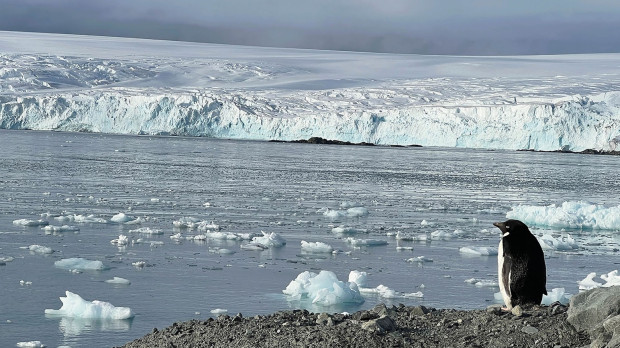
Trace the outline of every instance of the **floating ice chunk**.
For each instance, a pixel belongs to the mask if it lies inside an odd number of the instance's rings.
[[[70,270],[104,270],[105,268],[101,261],[93,261],[82,258],[70,258],[66,259],[62,259],[54,263],[55,267]]]
[[[219,230],[220,228],[221,227],[213,222],[213,221],[209,223],[205,221],[202,221],[197,224],[197,229],[201,231],[215,230]]]
[[[163,241],[151,241],[150,244],[151,249],[153,247],[157,247],[165,244],[164,243]]]
[[[103,218],[99,218],[94,215],[95,214],[92,214],[88,215],[72,215],[60,216],[53,218],[56,220],[62,222],[88,223],[102,223],[104,224],[109,222]]]
[[[210,252],[222,255],[227,255],[234,254],[235,252],[235,251],[225,248],[210,248],[209,251]]]
[[[223,309],[217,308],[212,310],[211,309],[210,313],[215,315],[219,315],[228,313],[228,311],[227,309]]]
[[[575,240],[568,234],[563,234],[558,237],[554,237],[551,233],[547,233],[537,238],[542,248],[546,250],[565,251],[569,251],[579,249],[579,247]]]
[[[269,248],[274,247],[283,247],[286,243],[285,239],[281,237],[281,236],[274,232],[268,233],[261,231],[262,236],[253,237],[251,242],[249,244],[259,245],[263,247]]]
[[[380,285],[375,288],[360,288],[360,292],[364,294],[376,294],[382,297],[387,299],[404,298],[421,298],[425,295],[420,291],[413,293],[407,293],[399,292],[388,287],[384,285]]]
[[[446,231],[436,230],[430,234],[431,239],[434,240],[446,240],[453,239],[455,236],[451,233]]]
[[[620,286],[620,277],[618,274],[618,270],[614,270],[606,274],[601,275],[601,279],[605,280],[607,282],[602,287]]]
[[[318,275],[312,272],[306,271],[299,274],[295,280],[291,281],[283,292],[292,299],[297,300],[308,299],[314,304],[329,306],[344,303],[363,303],[364,301],[360,293],[356,283],[346,282],[341,282],[333,272],[323,270]]]
[[[111,218],[110,221],[117,223],[126,223],[130,221],[134,220],[134,218],[123,213],[118,213]]]
[[[249,244],[244,244],[239,247],[243,250],[250,251],[262,251],[268,249],[268,247],[260,244],[256,244],[248,243]]]
[[[347,216],[350,217],[359,217],[368,215],[369,213],[366,207],[354,207],[352,208],[347,209]]]
[[[177,241],[179,241],[183,239],[183,237],[181,233],[177,233],[169,237],[171,239]]]
[[[42,228],[45,232],[57,233],[66,232],[75,232],[80,230],[79,228],[75,226],[66,225],[58,226],[52,225],[48,225]]]
[[[603,284],[595,281],[592,279],[596,276],[596,272],[591,272],[582,280],[578,282],[579,288],[579,290],[589,290],[595,288],[601,287]]]
[[[602,205],[598,205],[583,201],[567,201],[558,206],[554,204],[547,206],[521,205],[513,207],[506,215],[506,218],[517,219],[529,225],[553,227],[559,229],[563,228],[568,229],[603,229],[616,230],[620,229],[620,206],[608,207]]]
[[[131,309],[127,307],[116,307],[107,302],[95,300],[91,302],[86,301],[78,295],[69,291],[66,291],[66,297],[59,297],[63,304],[61,308],[57,310],[51,309],[45,309],[45,314],[49,315],[58,316],[87,319],[118,320],[132,318],[134,315]]]
[[[39,254],[50,254],[54,252],[50,247],[43,246],[39,245],[30,245],[28,248],[31,252]]]
[[[142,268],[146,266],[146,262],[144,261],[135,261],[137,262],[133,262],[132,265],[137,268]]]
[[[422,220],[420,224],[422,225],[420,226],[427,226],[431,224],[426,220],[424,220],[426,219]]]
[[[42,341],[37,341],[29,341],[19,342],[15,345],[18,347],[27,348],[38,348],[45,347],[45,345],[40,342]]]
[[[417,256],[419,257],[415,257],[407,259],[407,262],[415,262],[419,263],[428,262],[433,262],[433,259],[425,257],[426,256]]]
[[[497,252],[497,248],[487,247],[475,247],[471,246],[473,247],[461,247],[458,251],[462,254],[468,255],[483,256],[492,256],[497,255],[498,251]]]
[[[10,262],[14,261],[14,257],[8,256],[4,256],[6,257],[0,257],[0,263],[3,263]]]
[[[348,201],[344,201],[340,203],[340,207],[344,209],[347,209],[357,207],[361,207],[364,205],[358,202]]]
[[[480,279],[473,278],[465,280],[465,282],[476,286],[477,287],[498,287],[499,285],[497,281],[490,280],[486,280]]]
[[[165,233],[162,230],[158,229],[153,229],[149,227],[141,227],[141,228],[129,230],[128,233],[137,233],[144,234],[157,235],[161,235]]]
[[[346,212],[339,210],[335,210],[327,208],[323,213],[323,215],[329,218],[334,219],[335,219],[346,216]]]
[[[13,223],[14,225],[31,227],[34,226],[45,226],[49,224],[50,223],[44,220],[37,220],[21,219],[17,219],[19,220],[14,220]]]
[[[119,235],[118,239],[111,240],[111,243],[120,246],[125,246],[129,244],[129,239],[127,236],[120,234],[122,235]]]
[[[374,239],[358,239],[350,237],[349,237],[344,240],[353,246],[377,246],[386,245],[389,243],[388,242],[384,240]]]
[[[130,281],[124,278],[118,277],[116,277],[116,276],[112,279],[105,280],[106,283],[118,285],[130,285],[131,283]]]
[[[368,275],[367,272],[354,270],[349,273],[349,276],[348,281],[353,283],[357,283],[358,287],[362,287],[366,286],[367,278]]]
[[[572,295],[568,294],[565,293],[565,288],[553,288],[547,295],[543,295],[542,301],[541,304],[544,305],[550,305],[555,302],[560,302],[560,303],[565,305],[569,303],[570,301],[570,297],[572,297]]]
[[[210,239],[223,240],[250,240],[255,237],[260,236],[254,233],[248,233],[240,234],[242,233],[224,232],[217,232],[207,231],[205,235]]]
[[[358,229],[350,227],[340,226],[332,228],[332,233],[341,234],[350,234],[361,233],[365,233],[368,231],[365,229]]]
[[[193,239],[195,241],[205,241],[207,239],[207,235],[205,234],[199,234],[201,235],[197,235],[192,238],[193,237],[187,237]]]
[[[32,281],[28,281],[20,280],[20,286],[28,286],[32,285]]]
[[[173,226],[177,228],[184,229],[188,229],[192,230],[197,228],[202,221],[196,218],[190,217],[183,217],[178,220],[173,221]]]
[[[301,249],[303,252],[312,253],[331,253],[335,250],[331,246],[325,243],[321,242],[309,242],[302,240],[301,243]]]
[[[406,235],[402,233],[400,232],[402,231],[398,231],[396,234],[395,238],[398,240],[403,241],[412,241],[416,240],[416,236]]]

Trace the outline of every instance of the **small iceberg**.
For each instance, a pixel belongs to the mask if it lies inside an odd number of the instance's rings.
[[[104,264],[100,261],[95,261],[89,260],[82,258],[69,258],[67,259],[62,259],[54,263],[54,266],[58,268],[70,270],[104,270],[105,268]]]
[[[106,283],[117,285],[130,285],[131,283],[130,281],[124,278],[114,276],[113,279],[111,279],[105,280],[105,284]]]
[[[318,274],[307,271],[301,273],[282,291],[293,300],[299,300],[308,299],[314,304],[325,306],[331,306],[346,303],[355,303],[359,304],[364,302],[356,283],[339,281],[334,272],[323,270]]]
[[[325,243],[321,242],[309,242],[302,240],[301,243],[301,250],[302,252],[311,253],[331,253],[334,251],[333,247]]]
[[[377,246],[386,245],[389,243],[388,242],[384,240],[374,239],[358,239],[350,237],[349,237],[345,239],[345,241],[353,246]]]
[[[66,297],[59,297],[63,304],[61,308],[57,310],[53,309],[45,309],[45,315],[87,319],[116,320],[129,319],[135,316],[129,307],[116,307],[109,303],[96,300],[89,302],[85,300],[77,294],[67,291],[66,292]]]
[[[30,227],[37,226],[46,226],[50,223],[44,220],[37,220],[21,219],[17,219],[19,220],[14,220],[13,223],[14,225]]]

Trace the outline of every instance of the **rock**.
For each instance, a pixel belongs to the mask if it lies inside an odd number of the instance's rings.
[[[423,316],[431,312],[429,309],[424,306],[420,306],[413,307],[410,312],[412,315],[417,316]]]
[[[521,333],[522,332],[529,334],[535,334],[539,332],[540,331],[536,328],[529,325],[527,325],[521,329]]]
[[[511,309],[511,313],[515,316],[520,317],[522,317],[524,313],[522,308],[520,307],[522,306],[517,305]]]
[[[492,306],[488,306],[486,310],[488,314],[489,313],[495,314],[497,315],[501,315],[502,313],[502,306],[500,305],[490,305]]]
[[[616,319],[620,314],[620,286],[614,286],[606,288],[598,288],[577,294],[571,298],[567,320],[576,330],[589,332],[592,342],[591,347],[614,347],[611,343],[620,341],[620,319]]]
[[[334,323],[331,317],[326,313],[321,313],[317,316],[316,323],[320,325],[332,326],[335,324]]]
[[[383,316],[379,318],[367,321],[360,326],[364,329],[375,333],[382,334],[388,332],[393,331],[397,329],[396,324],[393,319],[387,316]]]
[[[370,310],[370,312],[375,313],[378,317],[385,316],[394,315],[397,311],[396,307],[392,306],[393,307],[389,308],[383,303],[380,303]]]

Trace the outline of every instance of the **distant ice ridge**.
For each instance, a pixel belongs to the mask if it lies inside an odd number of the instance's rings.
[[[507,218],[520,220],[528,225],[568,229],[605,230],[620,230],[620,206],[608,207],[583,201],[567,201],[558,206],[554,204],[547,206],[521,205],[513,207],[506,215]]]
[[[59,297],[63,304],[61,308],[57,310],[51,309],[45,309],[45,314],[55,316],[62,316],[75,318],[88,319],[115,320],[131,319],[134,315],[131,309],[127,307],[116,307],[110,303],[96,300],[90,302],[86,301],[77,294],[67,291],[66,292],[66,297]]]

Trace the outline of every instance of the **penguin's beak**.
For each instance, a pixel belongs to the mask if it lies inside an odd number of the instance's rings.
[[[506,233],[507,231],[506,227],[504,222],[497,222],[493,223],[493,225],[499,228],[502,232],[502,233]]]

